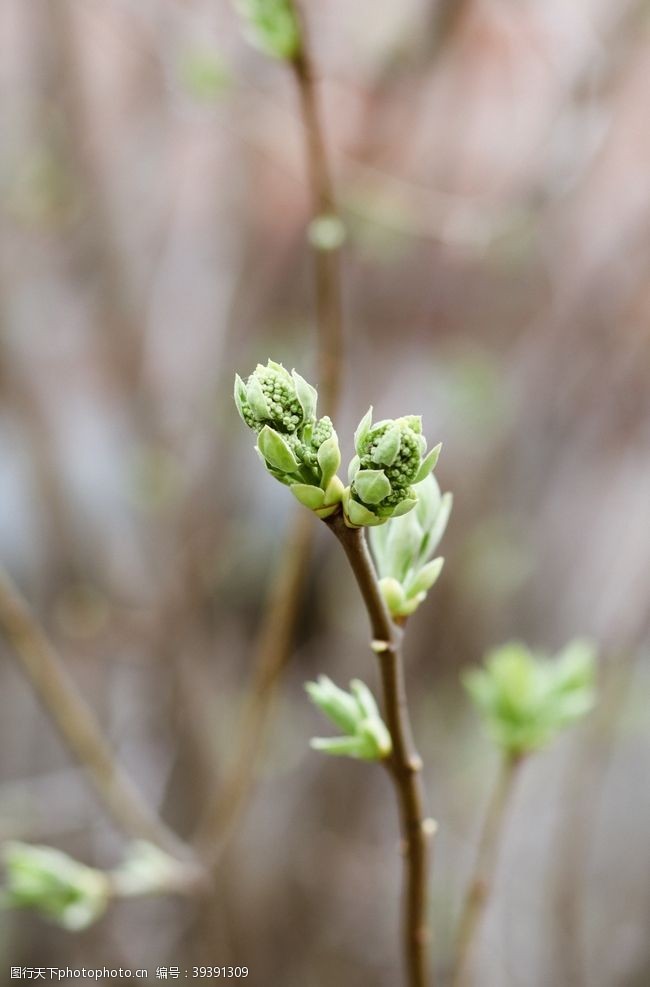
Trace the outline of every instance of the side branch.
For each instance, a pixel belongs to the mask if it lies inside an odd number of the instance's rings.
[[[314,243],[313,248],[316,288],[316,310],[319,339],[319,394],[323,413],[333,415],[338,407],[341,387],[344,342],[341,291],[340,245],[331,245],[327,249]],[[315,86],[313,68],[304,24],[302,24],[302,48],[291,64],[293,69],[299,96],[305,139],[305,152],[310,191],[312,221],[324,217],[339,219],[333,190]]]
[[[254,786],[275,691],[290,654],[295,626],[302,598],[302,588],[307,577],[314,520],[304,508],[299,508],[281,560],[278,575],[270,594],[257,643],[251,683],[243,707],[232,758],[226,770],[224,782],[208,805],[195,837],[195,842],[212,869],[218,865]]]
[[[233,755],[222,785],[209,802],[195,839],[213,868],[217,866],[253,790],[275,693],[291,651],[294,631],[303,597],[302,590],[307,576],[314,526],[312,517],[300,507],[287,539],[274,589],[270,592],[265,608],[261,631],[256,642],[251,683],[242,713]],[[334,416],[339,405],[343,360],[343,321],[341,296],[340,247],[324,250],[313,244],[316,287],[317,364],[319,372],[319,401],[322,414]],[[304,23],[300,52],[290,64],[298,90],[305,142],[305,156],[313,222],[324,216],[338,218],[315,89],[312,64]]]
[[[506,755],[489,802],[480,838],[474,870],[466,891],[459,918],[454,965],[452,975],[452,987],[465,987],[469,982],[471,961],[482,919],[493,883],[505,815],[521,758]]]
[[[71,752],[85,768],[98,793],[112,816],[128,834],[154,843],[172,854],[187,859],[190,850],[158,817],[143,799],[136,787],[116,761],[93,713],[70,676],[65,665],[41,629],[19,592],[6,574],[0,570],[0,632],[6,637],[32,684]]]
[[[425,987],[428,983],[428,946],[430,937],[427,920],[428,841],[432,831],[431,822],[425,818],[425,800],[421,774],[422,763],[413,740],[405,689],[401,646],[403,631],[392,622],[382,596],[363,530],[348,528],[339,513],[326,521],[343,547],[356,579],[367,609],[374,640],[372,646],[379,659],[385,718],[392,738],[393,752],[385,762],[394,783],[399,806],[405,859],[403,918],[404,945],[409,987]]]

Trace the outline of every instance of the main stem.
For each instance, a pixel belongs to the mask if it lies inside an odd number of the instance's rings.
[[[427,921],[427,899],[428,843],[431,832],[425,817],[425,798],[421,775],[422,763],[413,740],[405,688],[402,652],[402,632],[391,619],[382,596],[363,530],[348,528],[340,514],[326,521],[342,545],[361,591],[368,612],[373,638],[372,646],[379,659],[385,716],[393,744],[392,754],[385,762],[395,786],[399,807],[404,849],[403,937],[408,987],[425,987],[428,983],[428,946],[430,938]]]
[[[480,838],[474,870],[466,891],[459,918],[455,957],[452,974],[452,987],[465,987],[470,981],[470,963],[477,935],[493,883],[506,810],[521,757],[505,754],[488,806]]]

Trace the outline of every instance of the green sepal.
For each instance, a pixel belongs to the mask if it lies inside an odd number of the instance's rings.
[[[307,484],[297,483],[290,485],[290,490],[299,502],[304,506],[314,511],[324,506],[325,502],[325,492],[319,487]]]
[[[354,444],[355,450],[358,455],[361,455],[362,450],[362,446],[368,436],[372,423],[372,418],[373,408],[371,405],[368,410],[359,423],[354,434]]]
[[[235,0],[235,5],[247,25],[246,36],[250,43],[272,57],[284,60],[294,59],[300,51],[301,43],[299,26],[295,11],[287,0]]]
[[[325,501],[326,505],[338,505],[342,500],[345,489],[343,484],[339,477],[335,475],[329,482],[325,490]]]
[[[417,497],[408,497],[401,501],[392,511],[390,516],[396,518],[403,516],[412,510],[417,505]]]
[[[303,412],[305,422],[309,421],[315,417],[317,401],[317,390],[310,384],[294,369],[291,373],[295,387],[295,392]]]
[[[235,374],[234,397],[237,409],[244,424],[248,424],[245,419],[243,407],[246,400],[246,386],[239,374]]]
[[[391,466],[394,462],[399,452],[401,444],[401,430],[398,422],[395,422],[385,433],[379,440],[375,449],[372,454],[372,460],[379,465],[384,466]]]
[[[347,503],[344,499],[344,507],[345,517],[350,526],[354,527],[371,526],[384,523],[386,519],[378,517],[361,504],[348,496]]]
[[[391,485],[383,470],[359,470],[356,475],[354,481],[355,489],[362,501],[367,504],[374,505],[381,503],[391,492]]]
[[[435,468],[437,464],[442,446],[442,443],[438,443],[425,457],[422,461],[420,468],[413,482],[416,483],[423,481]]]
[[[358,455],[355,455],[350,462],[348,469],[348,483],[351,484],[353,483],[356,475],[360,468],[360,459]]]
[[[264,458],[272,467],[285,473],[295,473],[299,468],[299,464],[290,447],[279,433],[267,426],[263,427],[258,436],[258,447]]]
[[[331,516],[337,512],[338,508],[338,504],[334,504],[315,510],[315,514],[321,519],[325,519]]]
[[[246,385],[246,399],[256,417],[260,419],[268,419],[270,416],[270,410],[260,383],[256,376],[253,373],[250,377]]]
[[[335,432],[322,443],[317,453],[317,458],[322,474],[321,485],[323,489],[326,489],[336,474],[339,468],[341,460],[341,456],[337,436]]]

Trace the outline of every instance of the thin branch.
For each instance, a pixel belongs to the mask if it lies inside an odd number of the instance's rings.
[[[275,691],[289,657],[307,575],[314,528],[311,516],[300,507],[286,542],[277,577],[268,599],[260,633],[256,644],[252,677],[241,718],[231,763],[224,781],[208,806],[197,832],[196,841],[214,867],[219,862],[253,789]],[[320,411],[333,417],[338,407],[341,387],[343,359],[343,323],[340,278],[340,248],[325,250],[313,247],[316,282],[317,361],[319,381],[318,386]],[[311,58],[303,24],[301,51],[291,63],[298,90],[303,121],[312,219],[327,215],[338,219],[315,89]]]
[[[344,343],[341,293],[340,246],[325,250],[315,246],[313,250],[316,284],[316,308],[319,343],[319,397],[324,414],[333,415],[338,407],[340,397]],[[314,69],[304,22],[302,28],[302,44],[299,52],[291,64],[298,91],[304,132],[306,162],[310,189],[312,220],[325,216],[339,219],[334,195],[315,85]]]
[[[257,644],[251,683],[247,691],[234,752],[223,782],[219,787],[216,797],[209,805],[196,835],[196,842],[203,856],[213,868],[218,864],[253,789],[276,687],[289,656],[308,567],[314,522],[308,511],[301,509],[286,543],[277,576],[270,594]]]
[[[86,770],[98,793],[113,818],[131,836],[145,839],[182,858],[191,857],[191,851],[156,815],[143,799],[136,787],[117,762],[92,711],[79,691],[61,659],[47,638],[24,600],[6,573],[0,570],[0,631],[6,638],[68,747]]]
[[[500,844],[503,833],[506,810],[509,802],[518,768],[522,761],[521,757],[505,755],[488,806],[480,838],[473,872],[462,903],[458,926],[455,956],[452,974],[452,987],[466,987],[470,982],[470,964],[481,922],[493,884]]]
[[[392,755],[385,762],[394,783],[399,806],[404,849],[403,937],[408,987],[425,987],[429,983],[428,968],[428,947],[430,936],[427,920],[428,841],[434,829],[425,815],[425,796],[421,777],[422,763],[413,740],[405,688],[402,649],[403,632],[391,619],[382,596],[363,530],[347,528],[342,515],[338,514],[326,521],[343,547],[365,602],[373,637],[372,648],[378,656],[382,683],[384,712],[393,743]]]

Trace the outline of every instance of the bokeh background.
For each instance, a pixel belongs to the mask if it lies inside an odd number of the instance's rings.
[[[354,426],[372,401],[380,417],[422,412],[428,439],[445,443],[436,476],[455,496],[441,580],[407,630],[408,680],[433,814],[439,823],[431,890],[436,962],[443,971],[482,813],[498,764],[459,685],[459,672],[494,645],[515,637],[552,652],[577,633],[594,639],[600,655],[601,703],[588,722],[523,768],[511,808],[493,896],[479,945],[477,987],[645,987],[650,981],[650,761],[648,588],[650,584],[650,8],[645,0],[409,0],[305,1],[337,193],[348,236],[343,255],[345,323],[344,402],[337,423],[346,456]],[[246,44],[234,11],[222,0],[3,0],[0,32],[0,199],[0,559],[23,591],[149,802],[188,840],[227,772],[269,593],[296,510],[284,490],[263,473],[231,402],[232,377],[270,356],[318,376],[312,267],[305,233],[310,214],[298,104],[291,73]],[[318,522],[295,638],[266,729],[256,785],[216,873],[213,900],[157,899],[117,904],[97,926],[74,936],[21,912],[0,917],[0,963],[9,964],[143,967],[244,963],[258,987],[393,986],[399,982],[397,820],[388,782],[380,770],[314,755],[307,740],[324,726],[304,697],[303,681],[325,671],[342,684],[356,674],[375,684],[363,609],[335,541]],[[49,843],[98,866],[114,866],[125,843],[57,735],[4,642],[0,642],[0,836]]]

